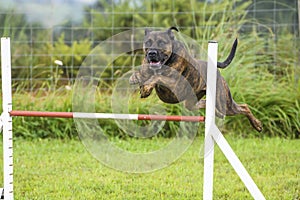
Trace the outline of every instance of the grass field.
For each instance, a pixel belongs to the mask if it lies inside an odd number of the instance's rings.
[[[87,151],[80,141],[74,140],[36,140],[32,141],[17,139],[14,143],[14,177],[15,199],[135,199],[202,199],[203,175],[203,158],[198,157],[203,138],[198,138],[182,157],[169,167],[158,171],[146,174],[130,174],[119,172],[104,166],[96,160]],[[267,199],[277,200],[288,199],[300,199],[300,140],[288,140],[275,138],[259,139],[239,139],[231,137],[227,137],[230,144]],[[215,158],[214,191],[214,199],[253,199],[232,168],[220,150],[216,147]],[[142,146],[163,143],[169,139],[146,140],[134,141]]]

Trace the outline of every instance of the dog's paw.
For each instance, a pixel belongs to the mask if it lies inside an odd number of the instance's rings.
[[[253,120],[253,123],[252,124],[255,129],[259,132],[261,132],[263,129],[261,121],[260,121],[257,119]]]
[[[137,73],[133,73],[130,77],[129,79],[129,83],[132,85],[141,83],[141,80],[138,74]]]
[[[154,88],[150,85],[145,85],[141,86],[140,90],[141,98],[145,98],[149,96],[151,93],[153,89]]]
[[[199,109],[206,108],[206,100],[199,100],[196,104],[196,108]]]

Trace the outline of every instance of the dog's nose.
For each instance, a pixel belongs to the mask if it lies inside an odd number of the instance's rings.
[[[149,50],[148,52],[148,56],[151,57],[155,57],[157,55],[157,51],[155,50]]]

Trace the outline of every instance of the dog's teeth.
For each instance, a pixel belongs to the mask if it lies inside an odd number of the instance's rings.
[[[151,65],[160,65],[160,62],[150,62]]]

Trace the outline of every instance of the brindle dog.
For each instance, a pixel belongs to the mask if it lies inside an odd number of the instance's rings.
[[[182,42],[176,40],[172,30],[179,31],[174,26],[165,31],[153,31],[146,28],[145,32],[143,48],[145,55],[141,68],[133,73],[129,80],[130,84],[140,84],[140,90],[141,98],[145,98],[149,96],[154,88],[159,98],[166,103],[178,103],[184,101],[184,106],[191,110],[196,109],[205,108],[205,100],[200,100],[206,93],[207,71],[207,62],[195,59],[188,52]],[[218,69],[217,74],[216,107],[216,116],[221,117],[239,114],[246,115],[253,127],[258,131],[262,131],[262,125],[260,121],[254,117],[247,104],[237,104],[232,97],[228,86]],[[237,38],[234,43],[229,56],[224,62],[218,62],[217,64],[218,68],[226,68],[231,62],[234,57],[237,45]]]

